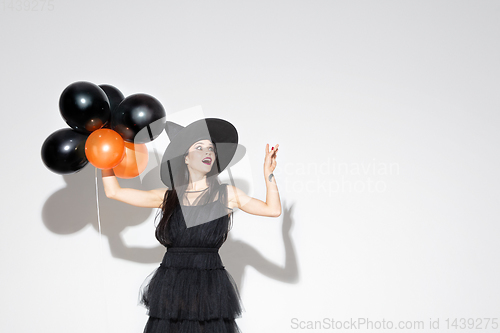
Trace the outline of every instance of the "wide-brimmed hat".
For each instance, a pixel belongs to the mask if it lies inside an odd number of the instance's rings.
[[[170,140],[170,142],[165,151],[160,168],[160,176],[163,183],[171,190],[175,184],[172,176],[184,166],[184,155],[191,145],[200,140],[208,139],[214,144],[217,152],[217,158],[212,168],[217,168],[217,174],[221,173],[230,163],[235,153],[238,146],[238,134],[236,128],[229,122],[225,120],[217,118],[205,118],[196,121],[185,127],[168,120],[165,125],[165,130]]]

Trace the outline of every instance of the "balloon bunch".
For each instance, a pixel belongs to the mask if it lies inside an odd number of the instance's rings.
[[[166,113],[160,102],[152,96],[145,94],[136,94],[126,97],[116,88],[109,85],[96,85],[90,82],[80,81],[71,84],[65,88],[60,97],[59,106],[61,116],[71,128],[60,129],[48,136],[42,146],[41,153],[42,159],[47,168],[58,174],[70,174],[80,171],[89,162],[96,167],[102,169],[113,169],[116,176],[120,178],[132,178],[137,176],[145,170],[148,162],[148,153],[145,143],[152,141],[160,135],[165,125]]]

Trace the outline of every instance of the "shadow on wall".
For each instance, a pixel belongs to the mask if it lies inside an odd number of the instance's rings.
[[[42,219],[46,227],[51,231],[57,234],[66,235],[76,233],[90,225],[94,227],[97,237],[99,228],[97,217],[97,209],[95,184],[96,180],[96,168],[89,164],[80,171],[74,174],[63,176],[67,186],[52,194],[46,201],[42,210]],[[245,266],[251,266],[264,275],[277,280],[288,283],[297,283],[299,279],[296,253],[290,236],[290,232],[293,222],[292,212],[293,204],[289,206],[282,202],[282,234],[286,257],[284,265],[275,264],[267,259],[256,249],[247,243],[233,238],[230,232],[226,241],[220,249],[220,254],[227,271],[232,275],[241,292],[243,286]],[[99,199],[99,213],[101,221],[101,231],[108,239],[111,253],[113,257],[140,263],[160,263],[166,250],[164,246],[160,245],[152,248],[130,247],[125,244],[121,234],[126,228],[136,226],[150,220],[150,215],[160,213],[159,209],[143,208],[137,207],[107,198],[104,192],[102,182],[100,170],[97,170],[98,193]],[[131,179],[120,179],[120,186],[128,188],[140,188],[146,190],[164,187],[163,183],[155,175],[159,175],[159,169],[153,169],[140,181],[138,177]],[[238,184],[245,184],[241,180]],[[237,223],[237,214],[234,222]]]
[[[232,238],[231,233],[229,233],[228,238],[220,250],[221,257],[230,274],[232,275],[239,289],[242,290],[243,282],[244,270],[246,266],[251,266],[264,275],[270,278],[287,283],[298,283],[299,277],[296,252],[290,234],[290,232],[293,222],[292,214],[293,204],[289,206],[284,202],[282,202],[282,231],[283,243],[285,251],[285,261],[284,266],[273,263],[267,259],[256,249],[247,243]]]

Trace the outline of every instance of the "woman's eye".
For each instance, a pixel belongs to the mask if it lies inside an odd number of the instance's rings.
[[[214,147],[210,147],[207,149],[212,149],[210,150],[214,151]],[[201,148],[203,147],[199,146],[197,147],[196,148],[196,149]]]

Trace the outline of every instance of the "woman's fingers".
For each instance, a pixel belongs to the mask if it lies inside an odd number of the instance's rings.
[[[272,164],[277,155],[277,152],[279,148],[279,144],[278,144],[270,150],[269,149],[269,144],[266,144],[265,152],[266,154],[266,161],[270,158]]]
[[[279,146],[279,144],[277,144],[272,151],[272,153],[274,156],[275,157],[277,153]]]

